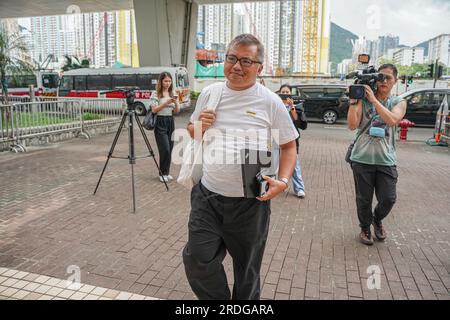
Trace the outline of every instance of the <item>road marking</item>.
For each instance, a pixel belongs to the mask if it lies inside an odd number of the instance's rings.
[[[347,130],[347,128],[345,127],[324,127],[325,129],[340,130]]]

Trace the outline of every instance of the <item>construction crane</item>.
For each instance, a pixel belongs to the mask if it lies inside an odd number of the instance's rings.
[[[249,18],[251,26],[252,26],[252,34],[257,35],[255,36],[259,37],[257,28],[255,23],[253,19],[252,11],[251,10],[248,6],[248,3],[244,3],[244,7]]]
[[[101,18],[100,17],[99,26],[91,43],[91,46],[86,56],[86,58],[90,60],[91,61],[93,61],[95,50],[95,48],[98,44],[100,40],[101,35],[104,29],[107,22],[108,17],[106,11]],[[105,43],[106,48],[107,47],[107,43]]]
[[[308,76],[313,76],[318,73],[319,49],[319,0],[303,0],[302,7],[303,16],[302,27],[303,32],[302,37],[302,73]]]

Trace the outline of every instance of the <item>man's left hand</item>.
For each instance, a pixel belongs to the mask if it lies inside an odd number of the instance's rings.
[[[263,202],[271,200],[275,198],[281,193],[285,191],[288,187],[284,182],[265,176],[262,178],[269,183],[269,189],[267,193],[262,197],[257,197],[257,200]]]

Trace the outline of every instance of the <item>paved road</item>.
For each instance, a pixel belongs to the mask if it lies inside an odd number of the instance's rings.
[[[111,160],[97,196],[92,195],[114,135],[108,134],[89,140],[77,140],[31,149],[25,154],[0,153],[0,267],[63,279],[69,278],[67,267],[74,265],[81,269],[81,282],[90,285],[164,299],[195,299],[185,278],[181,254],[187,238],[187,225],[189,210],[189,193],[173,182],[168,193],[158,180],[155,166],[151,159],[140,159],[135,167],[138,211],[132,214],[130,167],[125,160]],[[432,133],[432,129],[413,129],[411,136],[413,142],[399,144],[399,169],[398,202],[385,224],[389,233],[388,240],[368,248],[357,241],[358,225],[355,208],[353,180],[349,166],[343,160],[347,146],[353,135],[342,125],[330,127],[315,122],[302,136],[301,157],[308,197],[301,201],[289,193],[273,202],[270,233],[261,274],[263,299],[450,299],[450,153],[448,148],[430,147],[423,143]],[[381,269],[380,290],[369,290],[367,284],[369,266],[377,266]],[[125,131],[118,144],[115,155],[127,155],[128,144]],[[138,154],[146,154],[143,140],[139,136],[137,144]],[[227,257],[225,261],[227,274],[232,279],[232,261]],[[186,125],[186,113],[176,119],[178,128]],[[156,149],[153,134],[149,133],[151,144]],[[174,166],[175,175],[180,168]]]

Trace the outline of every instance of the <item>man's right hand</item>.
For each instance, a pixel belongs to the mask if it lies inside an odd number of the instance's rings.
[[[206,110],[201,113],[198,120],[202,122],[202,132],[204,132],[210,128],[214,123],[216,120],[216,116],[215,112]]]

